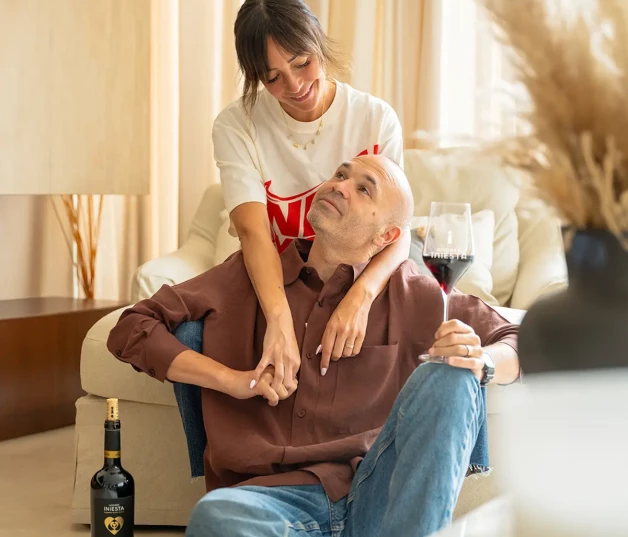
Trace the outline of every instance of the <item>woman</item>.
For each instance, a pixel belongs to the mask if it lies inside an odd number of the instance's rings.
[[[282,400],[296,390],[300,356],[290,310],[283,288],[283,278],[279,254],[296,238],[312,238],[314,234],[306,219],[307,210],[318,186],[331,177],[340,163],[363,153],[382,153],[402,165],[403,143],[401,126],[393,109],[382,100],[358,91],[331,78],[344,66],[317,19],[302,0],[246,0],[239,11],[235,24],[235,46],[244,81],[242,98],[227,106],[216,118],[213,129],[215,158],[220,171],[226,206],[232,223],[231,232],[239,237],[246,266],[267,322],[263,355],[251,384],[252,389],[266,367],[272,363],[275,369],[273,388]],[[359,354],[362,345],[371,304],[384,287],[393,271],[409,256],[410,235],[407,231],[402,239],[376,256],[360,276],[332,314],[321,341],[321,374],[325,374],[330,360]],[[184,326],[176,335],[190,347],[201,346],[202,322],[194,328]]]

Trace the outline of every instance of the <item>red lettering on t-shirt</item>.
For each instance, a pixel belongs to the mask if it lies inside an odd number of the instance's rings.
[[[310,239],[314,237],[314,232],[306,218],[317,190],[320,184],[301,193],[287,197],[282,197],[272,192],[271,187],[272,181],[267,181],[265,185],[267,200],[267,208],[273,240],[278,251],[282,253],[293,240],[300,237]]]
[[[316,192],[322,183],[303,192],[287,197],[279,196],[271,191],[272,179],[264,183],[267,199],[267,209],[273,241],[280,255],[294,239],[301,238],[313,240],[315,233],[307,219],[307,215],[311,207]],[[367,148],[360,152],[357,156],[372,154],[379,154],[379,145],[375,144],[370,154]]]

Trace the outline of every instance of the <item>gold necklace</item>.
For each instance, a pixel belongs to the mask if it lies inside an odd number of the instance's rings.
[[[309,141],[304,144],[300,144],[294,139],[293,134],[288,124],[285,112],[283,108],[280,103],[280,107],[288,132],[288,136],[289,140],[293,141],[293,147],[297,148],[297,149],[303,145],[303,149],[307,150],[308,145],[314,145],[316,140],[316,136],[320,136],[321,130],[323,127],[323,119],[325,111],[326,97],[326,93],[323,99],[323,103],[322,112],[320,120],[315,136]]]

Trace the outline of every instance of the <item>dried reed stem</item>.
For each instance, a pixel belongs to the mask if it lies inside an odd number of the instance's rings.
[[[628,2],[621,0],[601,0],[588,6],[593,12],[584,12],[577,4],[556,0],[482,0],[498,31],[498,37],[510,50],[515,80],[525,88],[528,100],[524,104],[521,117],[529,126],[530,134],[505,141],[499,147],[507,163],[529,174],[539,194],[555,206],[567,224],[579,229],[592,228],[609,230],[628,247]]]
[[[103,196],[95,196],[89,195],[76,197],[76,204],[73,195],[61,195],[60,200],[64,209],[67,224],[64,224],[57,208],[56,203],[52,200],[55,215],[63,231],[64,238],[71,258],[73,258],[72,249],[72,244],[76,245],[76,261],[72,260],[77,279],[85,297],[89,299],[94,299],[96,262],[102,218]],[[99,198],[97,208],[94,215],[94,204],[95,198]]]

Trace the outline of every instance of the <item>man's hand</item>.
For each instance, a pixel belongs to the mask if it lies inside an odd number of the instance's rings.
[[[237,399],[249,399],[256,396],[260,396],[266,399],[270,406],[277,406],[280,400],[286,399],[289,395],[287,390],[282,384],[279,388],[279,392],[275,391],[272,386],[275,371],[273,367],[269,366],[262,374],[259,380],[253,388],[250,387],[250,381],[253,371],[241,371],[231,370],[226,393],[231,396]]]
[[[483,374],[482,370],[484,365],[482,357],[483,350],[481,345],[481,341],[472,328],[458,320],[451,320],[442,324],[435,335],[436,340],[433,346],[429,349],[428,353],[433,356],[443,356],[448,358],[446,363],[452,366],[471,370],[476,377],[481,381]]]
[[[360,352],[365,336],[369,313],[372,303],[358,287],[354,286],[350,289],[331,316],[327,324],[322,339],[321,374],[325,376],[331,360],[336,361],[343,357],[355,356]]]
[[[260,381],[262,373],[270,366],[274,366],[274,377],[271,383],[272,388],[283,400],[293,394],[297,387],[297,374],[301,364],[300,354],[294,330],[294,326],[289,309],[287,314],[279,320],[268,323],[264,338],[262,358],[248,381],[252,388]],[[280,395],[286,393],[285,397]]]

